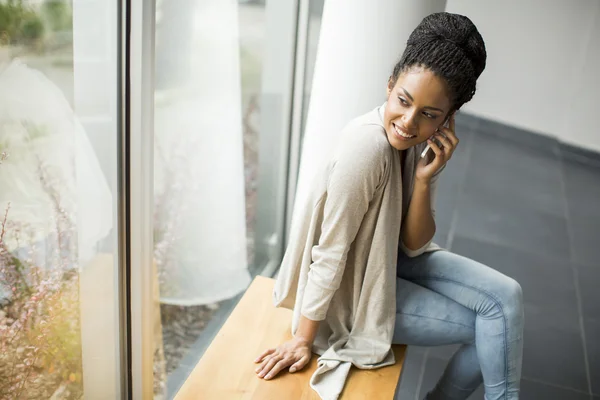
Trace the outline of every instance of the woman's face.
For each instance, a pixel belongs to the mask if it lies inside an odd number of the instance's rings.
[[[400,74],[393,87],[391,87],[391,80],[387,89],[388,98],[384,114],[384,124],[390,145],[399,150],[405,150],[425,141],[434,134],[437,129],[444,123],[451,106],[450,100],[447,95],[444,82],[429,70],[421,68],[414,68]]]

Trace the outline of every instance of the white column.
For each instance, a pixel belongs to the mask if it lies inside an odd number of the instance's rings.
[[[311,98],[303,144],[301,163],[295,199],[301,201],[320,161],[324,160],[340,130],[352,119],[361,115],[383,103],[385,99],[387,81],[402,53],[409,35],[425,16],[445,9],[446,0],[326,0],[324,9],[314,75]]]

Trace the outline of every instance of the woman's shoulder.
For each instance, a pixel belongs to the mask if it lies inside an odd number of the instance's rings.
[[[368,113],[354,119],[347,124],[340,134],[336,152],[339,156],[344,155],[352,157],[365,157],[374,161],[386,161],[391,157],[393,148],[389,143],[386,132],[380,120],[377,110]]]

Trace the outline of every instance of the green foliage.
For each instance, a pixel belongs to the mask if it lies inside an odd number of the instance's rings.
[[[35,40],[39,39],[43,36],[44,32],[44,25],[42,21],[38,15],[34,13],[26,13],[21,24],[21,37],[27,42],[31,42]]]
[[[5,44],[29,44],[34,41],[42,38],[44,34],[44,24],[40,16],[30,8],[24,5],[22,1],[18,0],[9,0],[4,3],[0,3],[0,36]]]
[[[64,0],[47,0],[42,6],[41,10],[49,26],[52,31],[65,31],[72,30],[72,11],[70,5]]]
[[[38,319],[28,332],[28,344],[33,345],[40,350],[38,356],[41,365],[48,370],[59,375],[62,380],[81,381],[82,361],[80,330],[78,285],[77,278],[64,283],[61,291],[52,294],[45,298],[43,308],[47,311],[42,315],[37,315]]]

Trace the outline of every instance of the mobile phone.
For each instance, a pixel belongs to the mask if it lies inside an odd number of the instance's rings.
[[[420,158],[424,158],[431,149],[432,153],[431,146],[428,144],[425,148],[421,154]],[[442,125],[446,127],[448,127],[448,123],[451,116],[452,115],[447,116],[447,117]],[[439,147],[443,149],[443,146],[441,142],[437,141],[436,142],[436,143]],[[436,132],[438,131],[437,129]]]

